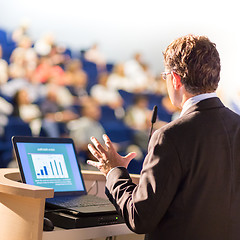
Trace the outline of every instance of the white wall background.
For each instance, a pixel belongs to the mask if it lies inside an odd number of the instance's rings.
[[[57,42],[66,44],[74,49],[80,49],[89,47],[93,42],[98,42],[101,50],[106,56],[108,61],[123,61],[131,57],[134,52],[138,51],[142,53],[144,58],[149,64],[154,72],[159,72],[163,70],[162,56],[162,52],[171,41],[180,36],[192,33],[206,35],[216,44],[221,56],[222,66],[221,84],[224,89],[225,93],[232,94],[232,92],[240,82],[238,74],[240,51],[239,43],[240,30],[239,3],[235,0],[222,1],[212,0],[171,0],[82,0],[1,0],[0,5],[0,27],[10,30],[17,28],[24,18],[29,20],[30,24],[30,34],[34,40],[49,32],[54,33]]]

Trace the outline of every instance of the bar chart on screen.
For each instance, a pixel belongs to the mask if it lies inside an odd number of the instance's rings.
[[[31,155],[37,179],[56,178],[67,178],[69,177],[63,155],[61,154],[37,154],[33,153]]]

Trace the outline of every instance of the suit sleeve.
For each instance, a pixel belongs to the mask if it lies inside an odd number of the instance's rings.
[[[182,170],[176,146],[171,141],[165,134],[158,130],[153,135],[149,145],[149,150],[144,162],[140,177],[139,184],[135,185],[132,181],[126,168],[115,168],[109,175],[106,184],[106,193],[111,202],[113,203],[118,211],[124,218],[126,223],[131,230],[137,233],[147,233],[152,231],[159,223],[165,214],[175,196],[182,177]]]

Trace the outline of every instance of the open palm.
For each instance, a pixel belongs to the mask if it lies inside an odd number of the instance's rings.
[[[89,150],[92,154],[98,161],[88,160],[87,163],[95,167],[96,167],[106,176],[107,174],[112,168],[117,167],[123,167],[127,168],[131,160],[135,157],[136,157],[136,153],[132,152],[125,156],[124,157],[119,155],[116,151],[109,137],[105,134],[104,133],[103,138],[106,146],[102,146],[98,140],[94,137],[90,137],[93,144],[89,144],[88,147]]]

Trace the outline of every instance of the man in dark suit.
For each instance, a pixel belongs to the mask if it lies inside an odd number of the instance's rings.
[[[148,239],[173,240],[240,240],[240,117],[224,106],[215,93],[220,77],[220,58],[215,46],[207,37],[188,35],[176,40],[169,45],[164,54],[165,71],[162,76],[166,81],[169,95],[173,104],[182,109],[180,118],[155,131],[149,144],[148,154],[145,159],[138,186],[132,182],[127,170],[128,163],[135,157],[135,153],[130,153],[126,157],[122,157],[116,153],[109,138],[104,134],[105,146],[100,145],[96,138],[92,137],[92,141],[95,146],[89,144],[89,149],[98,161],[89,161],[89,163],[96,167],[107,176],[106,183],[106,192],[109,198],[123,216],[129,228],[136,233],[147,233]]]

